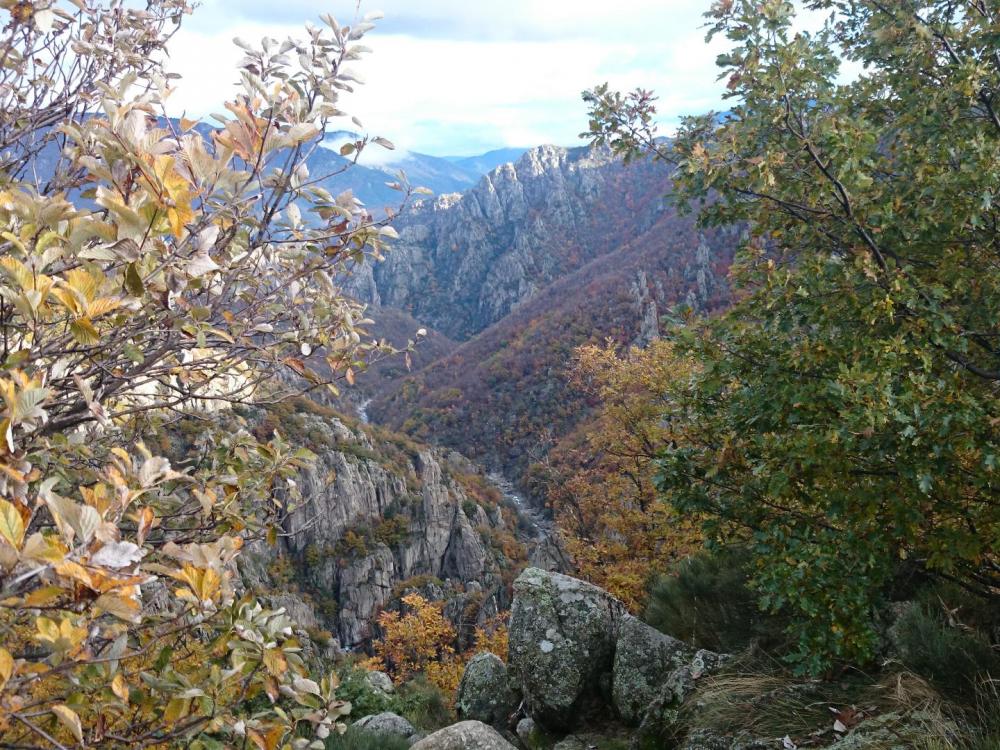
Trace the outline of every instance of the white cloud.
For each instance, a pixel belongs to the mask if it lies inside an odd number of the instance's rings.
[[[377,0],[363,4],[362,13],[379,4],[387,17],[365,40],[374,53],[354,65],[367,82],[341,102],[341,108],[362,120],[368,132],[386,136],[401,148],[440,155],[469,154],[504,146],[529,146],[547,142],[579,145],[577,134],[586,128],[586,109],[579,96],[582,91],[604,81],[624,90],[639,86],[657,91],[662,120],[669,128],[682,116],[722,107],[723,84],[716,81],[715,57],[726,45],[724,39],[705,44],[700,13],[709,4],[690,0],[616,0],[615,4],[571,0]],[[279,3],[252,0],[235,5],[223,0],[208,0],[171,43],[172,69],[184,76],[171,102],[173,112],[202,117],[221,109],[221,103],[232,93],[240,54],[231,41],[234,36],[246,38],[300,36],[301,22],[313,20],[331,4],[320,0],[289,0]],[[333,13],[344,23],[355,16],[355,0],[333,0]]]

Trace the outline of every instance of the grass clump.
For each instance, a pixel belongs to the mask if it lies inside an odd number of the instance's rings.
[[[974,703],[980,686],[1000,677],[1000,654],[983,633],[954,620],[954,610],[941,606],[934,608],[925,603],[918,603],[907,608],[893,627],[893,636],[900,660],[907,668],[930,682],[949,699],[966,704]]]
[[[342,735],[332,734],[326,741],[325,750],[407,750],[409,745],[406,739],[378,734],[369,733],[352,726]]]

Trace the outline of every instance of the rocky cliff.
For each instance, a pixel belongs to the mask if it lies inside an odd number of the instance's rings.
[[[509,606],[511,581],[527,560],[535,534],[519,532],[517,509],[503,503],[502,496],[472,464],[457,454],[434,450],[382,430],[339,417],[323,407],[301,400],[293,408],[281,407],[280,411],[253,410],[243,414],[252,429],[264,431],[278,425],[288,439],[313,451],[318,458],[294,480],[301,498],[288,520],[285,534],[273,548],[259,542],[241,561],[241,577],[247,586],[279,596],[281,604],[295,608],[304,624],[331,631],[345,649],[359,646],[371,637],[371,625],[379,610],[409,587],[449,601],[448,612],[470,629]]]
[[[481,179],[475,187],[460,195],[447,195],[423,202],[394,222],[401,236],[386,261],[359,274],[351,283],[355,295],[374,304],[404,309],[420,321],[455,339],[464,340],[506,316],[513,308],[556,279],[613,250],[649,229],[664,210],[662,196],[667,188],[669,174],[663,166],[641,161],[626,166],[605,150],[544,146],[528,150],[517,162],[502,165]]]

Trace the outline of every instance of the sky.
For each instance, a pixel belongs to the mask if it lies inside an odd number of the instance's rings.
[[[361,15],[380,10],[385,16],[363,41],[373,52],[351,66],[366,82],[337,105],[362,121],[366,133],[387,137],[403,149],[436,155],[471,155],[502,147],[528,147],[548,143],[566,146],[582,144],[578,134],[587,128],[586,107],[579,94],[605,80],[618,89],[648,88],[657,91],[663,125],[668,131],[681,115],[721,108],[724,85],[716,80],[715,56],[725,48],[724,39],[705,44],[702,12],[710,5],[708,0],[361,0]],[[247,39],[301,37],[304,22],[322,25],[317,16],[330,11],[342,25],[357,18],[357,0],[204,0],[171,43],[169,69],[183,76],[170,100],[171,114],[202,118],[218,110],[233,90],[240,53],[231,40],[238,36]]]

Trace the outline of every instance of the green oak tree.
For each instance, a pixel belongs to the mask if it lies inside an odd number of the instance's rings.
[[[790,2],[719,0],[708,13],[710,33],[728,37],[732,49],[718,58],[731,106],[727,112],[685,119],[675,140],[657,139],[654,95],[642,90],[623,95],[601,87],[585,94],[593,109],[589,136],[629,156],[650,152],[675,165],[676,196],[708,225],[744,225],[746,238],[732,273],[736,300],[727,314],[675,332],[679,349],[700,362],[685,381],[666,384],[675,401],[668,418],[686,426],[686,440],[660,457],[660,490],[679,509],[707,514],[714,533],[736,528],[753,549],[762,607],[792,612],[800,669],[817,672],[842,659],[867,661],[878,653],[876,608],[900,562],[952,580],[986,598],[1000,594],[1000,494],[997,474],[1000,368],[1000,10],[986,1],[812,0],[804,4],[827,18],[819,30],[802,32]]]

